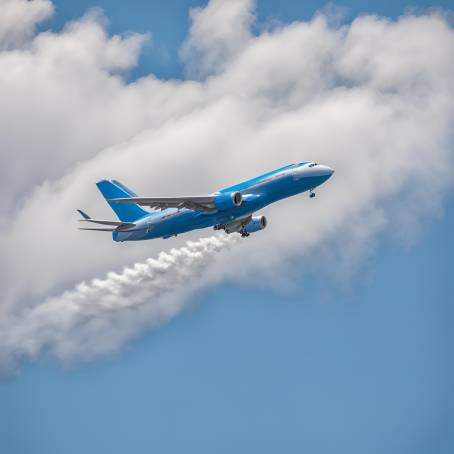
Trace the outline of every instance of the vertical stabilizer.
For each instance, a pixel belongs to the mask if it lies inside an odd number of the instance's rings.
[[[135,194],[117,181],[102,180],[95,183],[107,202],[116,214],[121,222],[133,222],[149,213],[137,205],[132,203],[121,203],[108,201],[108,199],[119,198],[126,198],[135,196]]]

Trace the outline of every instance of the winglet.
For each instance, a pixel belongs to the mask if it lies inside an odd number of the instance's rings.
[[[84,212],[81,210],[77,209],[77,212],[85,219],[91,219],[89,215],[88,215]]]

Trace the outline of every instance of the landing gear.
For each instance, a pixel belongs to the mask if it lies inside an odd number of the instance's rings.
[[[310,195],[309,196],[310,198],[314,198],[315,196],[315,192],[313,192],[312,188],[310,191]]]
[[[214,225],[213,228],[215,230],[224,230],[225,228],[225,226],[221,224],[216,224],[218,225]]]
[[[245,230],[244,225],[239,232],[241,235],[241,237],[245,238],[249,236],[250,234]]]

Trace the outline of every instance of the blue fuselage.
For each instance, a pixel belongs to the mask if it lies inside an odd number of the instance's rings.
[[[132,229],[125,231],[113,231],[113,237],[114,241],[133,241],[160,238],[166,238],[197,229],[201,229],[234,222],[236,220],[245,218],[266,206],[277,201],[306,191],[312,190],[326,181],[334,171],[328,167],[312,163],[305,162],[286,166],[244,182],[218,191],[220,193],[240,192],[244,198],[242,204],[228,210],[220,210],[213,212],[202,212],[185,209],[168,208],[161,211],[152,212],[140,219],[135,221],[136,226]]]

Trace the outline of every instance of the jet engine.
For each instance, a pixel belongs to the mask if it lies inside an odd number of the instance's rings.
[[[264,229],[267,225],[267,220],[265,216],[254,216],[243,228],[243,234],[247,234],[245,236],[249,235],[250,234]]]
[[[219,193],[215,195],[214,204],[217,210],[228,210],[241,205],[242,201],[242,196],[240,192],[231,192],[229,193]]]

